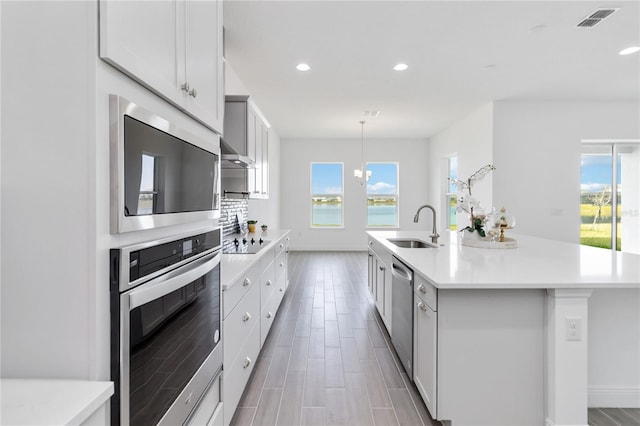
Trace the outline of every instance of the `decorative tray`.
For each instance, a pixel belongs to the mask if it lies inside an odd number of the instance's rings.
[[[505,237],[503,242],[488,240],[465,238],[461,239],[461,245],[478,248],[501,249],[512,249],[518,247],[517,240],[513,238]]]

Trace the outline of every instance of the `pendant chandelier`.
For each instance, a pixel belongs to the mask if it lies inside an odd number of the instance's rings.
[[[360,121],[361,127],[362,128],[361,133],[361,169],[354,169],[354,177],[357,179],[361,186],[370,179],[371,175],[371,171],[365,169],[364,146],[364,128],[365,120]]]

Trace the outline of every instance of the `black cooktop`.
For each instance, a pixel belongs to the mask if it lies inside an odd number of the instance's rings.
[[[270,240],[265,240],[259,236],[252,234],[233,234],[235,235],[225,236],[223,243],[223,253],[228,254],[255,254],[267,245],[269,244]]]

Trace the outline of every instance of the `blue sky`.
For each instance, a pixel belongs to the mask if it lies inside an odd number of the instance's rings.
[[[587,191],[600,191],[604,186],[611,186],[611,155],[582,155],[581,178],[581,189]],[[339,163],[313,163],[312,168],[312,194],[338,194],[342,192],[343,166]],[[387,163],[381,164],[369,163],[366,168],[373,173],[367,184],[367,193],[372,194],[396,194],[397,189],[397,167],[395,163]],[[457,164],[451,163],[451,174],[454,179],[457,175]],[[618,167],[621,171],[620,157],[618,157]],[[618,184],[621,184],[620,173],[618,173]],[[455,192],[455,186],[451,191]]]
[[[397,165],[394,163],[387,163],[383,164],[369,163],[366,168],[372,172],[371,177],[367,183],[367,194],[397,194]]]
[[[332,163],[312,163],[312,194],[338,194],[342,193],[342,164]]]
[[[334,194],[342,192],[342,180],[343,172],[341,164],[331,163],[312,163],[312,194]],[[369,163],[366,168],[371,171],[372,175],[367,184],[367,190],[369,194],[397,194],[397,165],[394,163],[379,164],[375,163]]]
[[[612,182],[611,173],[612,175],[612,156],[607,154],[600,155],[582,155],[581,160],[581,177],[580,181],[582,190],[587,191],[598,191],[602,190],[603,186],[610,186]],[[621,164],[620,157],[618,157],[618,170],[621,171]],[[618,176],[618,184],[621,184],[621,174],[619,171]]]

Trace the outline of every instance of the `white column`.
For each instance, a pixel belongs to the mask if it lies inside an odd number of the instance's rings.
[[[591,290],[577,290],[554,289],[547,290],[546,313],[546,358],[545,362],[546,370],[546,402],[545,413],[547,426],[572,425],[588,425],[587,403],[588,399],[588,367],[587,363],[588,299],[591,294]]]

